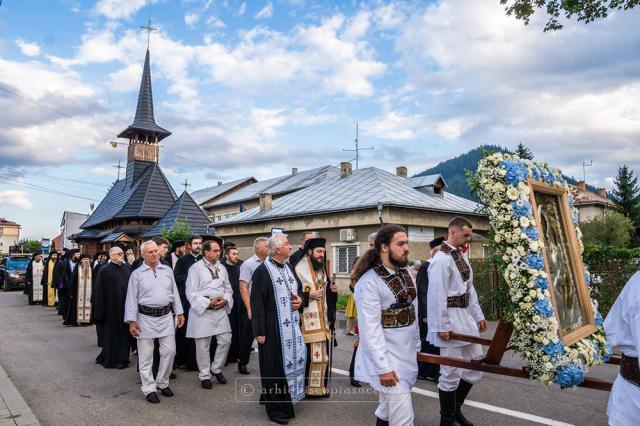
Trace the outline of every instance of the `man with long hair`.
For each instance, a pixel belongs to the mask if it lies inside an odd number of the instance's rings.
[[[417,368],[416,354],[419,348],[419,332],[416,320],[417,303],[415,286],[407,267],[409,250],[407,232],[400,226],[388,224],[383,226],[376,234],[373,248],[367,251],[357,263],[352,273],[352,280],[357,280],[355,287],[355,298],[359,322],[360,342],[355,364],[355,379],[367,383],[379,393],[379,404],[375,412],[377,419],[377,425],[412,425],[414,417],[411,396],[411,389],[416,382]]]
[[[447,240],[442,243],[440,251],[431,259],[428,271],[427,315],[428,321],[427,339],[434,345],[440,348],[440,352],[443,356],[468,360],[480,358],[483,354],[482,346],[451,339],[451,333],[479,336],[479,332],[485,331],[487,326],[473,284],[473,270],[460,249],[471,242],[472,225],[466,218],[456,217],[449,222]],[[473,425],[464,416],[460,409],[473,385],[483,376],[481,372],[441,365],[438,384],[441,413],[441,425],[450,425],[459,424],[463,426]]]

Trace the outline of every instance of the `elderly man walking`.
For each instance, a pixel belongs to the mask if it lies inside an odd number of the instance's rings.
[[[131,274],[127,292],[124,321],[129,323],[130,333],[138,339],[139,370],[142,383],[142,390],[148,402],[153,403],[160,402],[157,392],[158,388],[163,396],[170,397],[174,395],[169,386],[169,378],[176,351],[174,314],[179,329],[184,325],[183,309],[174,278],[172,269],[168,266],[161,264],[156,243],[152,241],[146,241],[141,246],[141,253],[144,260],[143,264]],[[153,352],[155,338],[160,344],[160,361],[158,374],[154,381],[152,372]]]

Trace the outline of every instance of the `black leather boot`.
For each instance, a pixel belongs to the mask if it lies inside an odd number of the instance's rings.
[[[443,391],[439,389],[440,408],[440,412],[441,416],[440,423],[441,426],[455,426],[456,408],[456,391]]]
[[[473,385],[465,380],[460,380],[459,385],[456,391],[456,405],[455,420],[462,426],[473,426],[473,423],[467,420],[461,411],[461,407],[465,400]]]

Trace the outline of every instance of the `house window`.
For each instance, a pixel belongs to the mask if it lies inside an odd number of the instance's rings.
[[[357,245],[352,245],[350,246],[342,246],[336,247],[337,261],[337,273],[342,274],[349,274],[351,270],[357,256]]]

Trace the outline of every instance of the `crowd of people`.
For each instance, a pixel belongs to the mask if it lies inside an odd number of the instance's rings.
[[[169,253],[169,241],[159,236],[142,243],[138,260],[125,247],[115,246],[91,260],[88,255],[64,249],[45,258],[36,253],[28,267],[26,291],[31,305],[56,306],[65,326],[95,325],[98,345],[103,348],[95,361],[107,368],[128,368],[132,351],[137,353],[142,392],[149,403],[160,403],[160,396],[175,396],[169,385],[179,367],[197,371],[201,388],[212,389],[214,381],[222,385],[228,383],[222,371],[229,363],[237,363],[238,373],[246,375],[253,344],[257,342],[261,383],[260,399],[271,422],[286,424],[295,417],[294,404],[304,398],[324,398],[330,396],[329,381],[335,334],[337,287],[330,277],[326,259],[326,240],[311,232],[304,233],[299,249],[295,253],[284,233],[255,239],[253,256],[244,262],[239,259],[237,246],[215,237],[204,241],[198,234],[174,245]],[[447,235],[430,241],[431,259],[412,270],[408,267],[409,241],[404,227],[386,224],[369,237],[369,249],[356,260],[351,275],[349,317],[358,319],[358,329],[347,328],[348,335],[358,331],[350,368],[351,384],[359,387],[363,381],[377,391],[379,400],[375,415],[377,425],[412,425],[414,420],[411,390],[418,378],[437,381],[441,425],[473,425],[460,411],[474,384],[483,377],[480,372],[450,366],[419,363],[415,354],[421,351],[469,361],[483,356],[481,345],[451,339],[451,333],[479,336],[487,327],[473,284],[473,273],[466,252],[472,236],[472,223],[458,216],[449,223]],[[637,402],[638,384],[630,380],[638,376],[637,347],[639,299],[637,284],[620,295],[633,310],[615,304],[604,328],[620,330],[613,344],[624,347],[627,371],[616,380],[610,402],[610,419],[630,419],[637,408],[626,403],[621,391]]]

